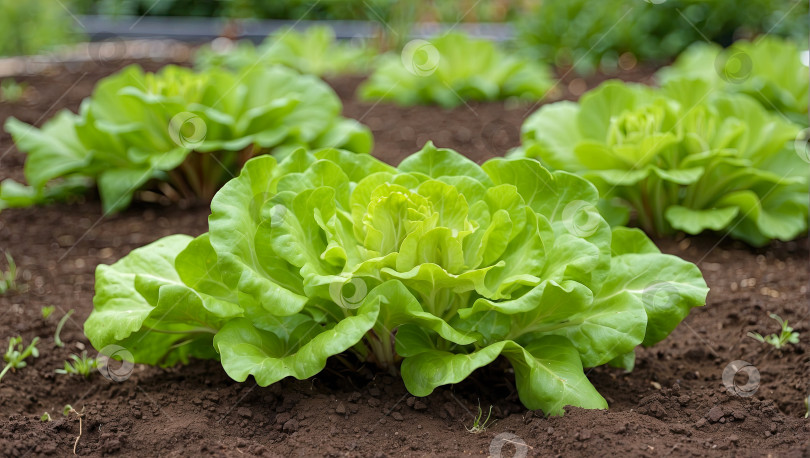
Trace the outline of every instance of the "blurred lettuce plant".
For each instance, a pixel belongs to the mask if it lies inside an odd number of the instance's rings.
[[[284,29],[270,36],[258,47],[249,42],[239,42],[234,45],[219,49],[212,45],[201,48],[197,53],[194,66],[201,69],[220,67],[238,71],[248,67],[260,65],[284,65],[300,72],[319,76],[363,73],[369,68],[375,52],[371,47],[361,44],[336,41],[334,32],[329,26],[312,26],[302,32],[294,29]]]
[[[793,121],[804,125],[808,125],[808,89],[810,85],[808,78],[808,65],[801,60],[801,52],[806,50],[806,44],[801,47],[794,41],[772,36],[765,36],[753,41],[741,40],[724,49],[717,44],[696,43],[679,56],[673,65],[659,70],[657,77],[663,83],[679,79],[701,79],[707,81],[713,88],[746,94],[760,101],[766,109],[785,115]]]
[[[413,40],[406,45],[400,54],[390,53],[382,57],[377,69],[359,89],[360,97],[366,100],[387,100],[402,105],[436,104],[446,107],[454,107],[469,101],[492,101],[513,98],[533,101],[542,99],[553,85],[549,69],[540,63],[508,54],[492,42],[457,33],[450,33],[431,40]]]

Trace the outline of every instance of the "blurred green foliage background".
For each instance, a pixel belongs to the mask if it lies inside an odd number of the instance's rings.
[[[73,43],[80,38],[75,32],[75,21],[70,17],[70,13],[54,0],[0,0],[0,56],[11,55],[27,55],[39,53],[57,45]]]
[[[711,41],[727,46],[737,39],[766,34],[791,37],[805,43],[808,36],[808,2],[801,0],[613,0],[601,1],[579,0],[542,0],[518,23],[520,44],[536,58],[549,61],[561,67],[573,66],[581,73],[589,73],[601,65],[613,66],[622,53],[632,53],[638,61],[652,61],[659,64],[670,60],[694,42]]]
[[[526,56],[562,67],[573,67],[580,73],[590,73],[602,67],[614,67],[624,53],[632,55],[632,59],[660,64],[668,62],[692,43],[699,41],[713,41],[726,46],[736,39],[768,34],[790,37],[804,44],[810,31],[808,24],[808,2],[804,0],[443,0],[414,0],[405,2],[396,0],[158,0],[0,0],[0,55],[31,54],[80,39],[82,30],[72,15],[219,17],[233,19],[339,20],[359,20],[379,22],[384,47],[398,47],[405,43],[414,24],[421,22],[439,22],[453,24],[460,22],[507,22],[513,24],[516,32],[514,47]]]

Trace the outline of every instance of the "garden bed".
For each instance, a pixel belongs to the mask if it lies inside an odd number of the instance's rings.
[[[663,343],[639,352],[634,373],[602,367],[589,371],[589,378],[610,403],[610,411],[569,410],[563,418],[544,418],[527,410],[519,403],[508,364],[493,364],[459,385],[442,388],[426,398],[412,399],[398,379],[367,368],[351,374],[334,362],[310,381],[287,380],[266,388],[232,381],[215,361],[200,361],[167,370],[137,365],[129,378],[117,384],[95,373],[90,380],[54,374],[67,358],[89,346],[81,327],[91,310],[95,266],[114,262],[133,249],[174,232],[197,235],[207,229],[208,207],[182,208],[137,203],[120,214],[102,220],[99,200],[92,196],[80,203],[0,212],[0,247],[11,252],[18,264],[23,291],[0,296],[0,339],[22,334],[26,342],[39,335],[41,356],[20,372],[8,374],[0,384],[0,456],[69,455],[79,432],[78,418],[60,415],[66,403],[83,412],[82,434],[75,452],[85,457],[117,452],[126,456],[183,455],[348,455],[353,456],[490,455],[502,444],[502,456],[513,456],[515,442],[524,442],[529,456],[621,453],[636,456],[674,456],[714,454],[752,456],[802,456],[810,446],[810,424],[804,417],[810,370],[807,316],[808,240],[774,244],[764,249],[751,249],[739,243],[708,236],[657,241],[662,250],[698,264],[711,290],[706,307],[695,310]],[[344,100],[346,114],[372,127],[376,156],[395,164],[430,139],[439,146],[455,148],[479,162],[519,144],[519,127],[530,108],[476,103],[451,110],[429,107],[398,108],[387,104],[359,103],[350,98],[359,78],[341,78],[330,81]],[[29,98],[17,104],[0,104],[0,122],[10,115],[39,125],[64,106],[75,110],[99,78],[121,67],[111,62],[105,67],[21,78],[29,84]],[[746,360],[756,367],[762,379],[753,397],[729,395],[722,381],[723,370],[734,360]],[[767,313],[774,312],[789,320],[802,335],[801,343],[778,352],[745,336],[748,331],[772,333],[776,326]],[[0,177],[21,180],[24,157],[15,150],[7,133],[0,137]],[[469,433],[478,404],[487,411],[491,405],[497,422],[480,435]],[[61,333],[66,348],[55,348],[53,338],[57,322],[70,308],[76,311]],[[560,96],[572,99],[581,84],[567,75]],[[41,307],[55,305],[57,311],[47,320],[42,320]],[[647,81],[650,71],[627,74],[628,79]],[[583,82],[590,88],[605,76],[598,76]],[[41,423],[42,412],[49,412],[54,420]]]

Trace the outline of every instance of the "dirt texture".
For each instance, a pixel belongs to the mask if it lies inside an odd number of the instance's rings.
[[[39,335],[41,355],[22,370],[6,375],[0,384],[0,456],[69,456],[75,447],[79,456],[488,456],[707,456],[810,456],[810,425],[803,401],[810,390],[810,327],[808,323],[808,244],[807,239],[755,249],[713,235],[657,241],[662,250],[698,263],[711,289],[707,306],[693,311],[665,342],[637,352],[637,365],[632,374],[605,367],[590,369],[588,376],[610,404],[608,412],[570,408],[564,417],[546,418],[539,412],[527,411],[517,400],[513,376],[505,360],[480,370],[463,383],[439,389],[427,398],[410,397],[399,379],[367,367],[351,374],[334,362],[310,381],[286,380],[265,388],[230,380],[217,361],[194,361],[189,366],[164,369],[137,365],[127,379],[116,383],[95,372],[90,379],[54,374],[71,354],[91,349],[81,327],[92,309],[94,266],[111,263],[138,247],[171,233],[200,234],[206,230],[208,210],[138,203],[120,214],[102,219],[99,201],[91,194],[84,201],[35,209],[6,210],[0,213],[0,249],[8,250],[18,262],[20,290],[0,296],[0,344],[19,334],[28,342]],[[450,110],[361,103],[349,99],[358,79],[331,81],[345,101],[347,114],[370,125],[376,138],[375,154],[394,164],[431,138],[440,146],[452,147],[479,161],[519,144],[519,127],[529,107],[506,107],[502,104],[477,104]],[[32,95],[17,104],[0,104],[0,122],[10,115],[39,124],[61,107],[76,109],[95,81],[117,67],[24,78]],[[736,360],[748,361],[761,376],[752,397],[730,393],[723,381],[723,370]],[[767,313],[778,313],[803,335],[800,344],[777,351],[746,336],[746,332],[775,333],[777,325]],[[14,149],[7,134],[0,137],[0,178],[21,179],[24,157]],[[479,434],[468,433],[479,405],[498,421]],[[60,334],[65,348],[54,346],[54,335],[58,320],[69,310],[76,310]],[[78,415],[61,413],[67,403],[81,413],[81,438]],[[41,308],[52,304],[57,310],[47,319],[42,319]],[[744,374],[734,379],[739,387],[747,386]],[[40,421],[43,412],[50,412],[51,421]]]

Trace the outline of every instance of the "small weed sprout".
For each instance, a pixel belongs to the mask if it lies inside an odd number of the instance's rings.
[[[36,346],[39,341],[39,337],[35,337],[27,347],[23,348],[23,341],[21,336],[10,338],[8,349],[3,358],[6,362],[6,365],[0,373],[0,380],[10,370],[15,371],[27,366],[27,364],[24,360],[30,356],[35,358],[39,356],[39,352]]]
[[[54,343],[57,347],[64,348],[64,343],[60,337],[62,329],[64,325],[69,318],[74,312],[72,308],[64,315],[57,325],[54,337]]]
[[[76,455],[76,449],[79,441],[82,436],[82,420],[83,414],[77,411],[68,403],[63,409],[63,415],[68,417],[71,413],[75,413],[78,418],[79,422],[79,433],[75,440],[73,450],[73,454]]]
[[[4,294],[12,290],[17,290],[18,286],[16,282],[17,272],[17,266],[11,255],[7,252],[4,253],[8,264],[8,270],[0,273],[0,294]]]
[[[50,414],[47,412],[46,412],[41,415],[40,420],[42,422],[48,422],[52,420]]]
[[[80,355],[72,354],[71,357],[74,362],[65,361],[64,369],[56,369],[56,374],[71,375],[80,375],[86,378],[89,378],[93,371],[97,366],[97,359],[87,356],[87,352],[85,349]]]
[[[778,350],[781,349],[789,343],[795,344],[799,344],[799,333],[793,331],[792,327],[788,326],[788,321],[783,319],[777,314],[772,313],[768,315],[780,324],[781,328],[780,334],[771,334],[764,338],[761,334],[754,332],[749,332],[748,336],[760,342],[770,344]]]
[[[41,310],[41,312],[43,320],[47,320],[52,314],[55,310],[55,306],[43,306]]]
[[[473,425],[469,428],[466,428],[468,432],[475,434],[483,433],[497,421],[497,420],[490,421],[493,406],[491,405],[486,419],[483,419],[483,412],[479,403],[478,408],[478,414],[474,421]]]

